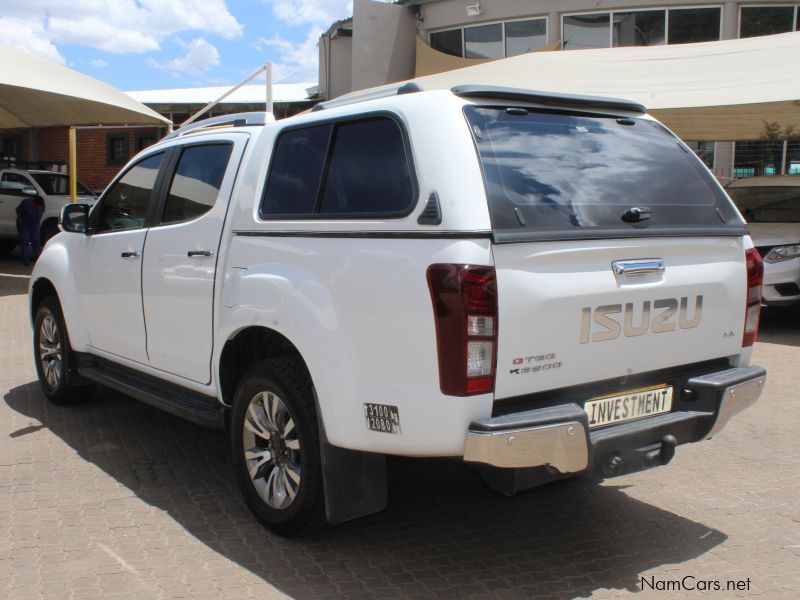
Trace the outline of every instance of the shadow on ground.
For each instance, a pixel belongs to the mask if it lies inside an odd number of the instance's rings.
[[[684,562],[709,551],[727,538],[723,533],[627,496],[620,487],[598,486],[583,480],[565,481],[507,499],[487,490],[478,479],[453,460],[390,460],[390,502],[386,511],[302,540],[286,540],[273,535],[254,522],[241,500],[231,471],[225,434],[206,431],[101,387],[93,400],[63,408],[47,403],[35,382],[9,390],[4,399],[13,410],[38,421],[92,463],[154,507],[165,511],[200,541],[293,597],[486,597],[585,597],[602,588],[639,589],[639,576],[666,563]],[[10,435],[23,436],[28,432],[20,430]]]
[[[758,335],[758,341],[762,342],[793,346],[800,346],[800,307],[792,308],[768,308],[762,309],[762,312]]]

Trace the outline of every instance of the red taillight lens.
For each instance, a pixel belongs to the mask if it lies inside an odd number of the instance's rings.
[[[761,293],[763,277],[763,264],[762,259],[759,253],[754,247],[745,251],[747,278],[746,314],[742,346],[745,347],[752,346],[756,340],[759,323],[761,302]]]
[[[441,392],[448,395],[463,396],[493,392],[494,387],[496,362],[498,317],[496,277],[494,267],[453,264],[435,264],[428,267],[427,276],[435,314]]]

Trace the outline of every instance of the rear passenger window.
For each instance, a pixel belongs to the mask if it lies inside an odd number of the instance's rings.
[[[171,183],[162,219],[163,224],[194,219],[208,212],[216,202],[233,147],[226,143],[190,146],[183,149]]]
[[[371,217],[404,215],[412,205],[415,197],[415,186],[409,158],[401,129],[398,123],[386,116],[285,131],[277,142],[261,209],[262,216],[289,215],[300,218],[309,217],[367,216]]]
[[[280,135],[276,145],[261,212],[273,215],[298,215],[314,213],[319,187],[319,183],[329,142],[331,125],[321,126],[287,131]]]
[[[323,214],[396,214],[404,212],[411,204],[413,192],[411,176],[401,132],[398,125],[393,121],[385,118],[339,125],[336,129],[335,139],[319,212]]]

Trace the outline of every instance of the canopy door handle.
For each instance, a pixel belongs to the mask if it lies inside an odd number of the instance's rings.
[[[640,259],[642,260],[618,261],[612,262],[612,270],[616,276],[623,276],[641,275],[651,273],[663,273],[665,268],[663,259]]]

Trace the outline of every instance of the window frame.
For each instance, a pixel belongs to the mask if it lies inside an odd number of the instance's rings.
[[[747,8],[778,8],[793,7],[794,11],[792,21],[792,32],[798,31],[798,9],[800,9],[800,5],[790,2],[786,3],[754,4],[740,3],[738,7],[737,32],[737,39],[750,39],[748,38],[741,38],[742,18],[742,9]],[[753,37],[765,37],[763,36],[750,36]]]
[[[382,110],[366,112],[356,115],[349,115],[309,122],[284,128],[277,135],[272,145],[269,165],[263,181],[258,210],[258,219],[263,222],[286,221],[331,221],[354,220],[393,220],[405,218],[414,212],[419,203],[419,183],[415,161],[407,126],[400,116],[391,111]],[[387,118],[395,123],[400,133],[411,181],[411,198],[408,206],[404,211],[360,213],[324,213],[316,212],[321,205],[322,196],[324,192],[332,154],[335,144],[337,125],[348,124],[377,120]],[[278,145],[283,135],[288,132],[326,125],[332,126],[319,179],[317,183],[317,192],[314,213],[273,214],[264,211],[269,179],[272,173]]]
[[[450,26],[434,29],[427,31],[427,44],[431,46],[431,34],[457,30],[461,30],[461,54],[457,57],[466,58],[466,48],[465,29],[479,26],[501,24],[501,28],[503,52],[504,54],[501,58],[508,58],[506,35],[506,23],[542,20],[545,24],[545,38],[546,42],[544,48],[548,45],[550,31],[548,14],[533,15],[520,17],[510,19],[479,22],[472,24],[463,24],[456,27]],[[469,60],[497,60],[500,59],[485,59],[469,58]]]
[[[164,159],[163,188],[159,193],[153,218],[150,228],[152,228],[189,223],[199,219],[211,212],[216,206],[216,202],[205,212],[190,219],[185,219],[178,221],[164,221],[163,217],[171,186],[178,168],[179,163],[184,151],[189,148],[213,145],[228,145],[231,149],[223,181],[224,182],[231,161],[235,147],[233,140],[206,140],[198,142],[176,145],[166,150],[168,156]],[[218,198],[222,190],[221,186],[218,193]]]
[[[106,140],[106,162],[107,166],[121,166],[126,164],[131,158],[130,147],[130,133],[108,133]],[[126,155],[124,159],[114,159],[112,155],[112,144],[115,139],[124,139],[126,143]]]
[[[705,4],[678,6],[654,5],[656,6],[633,8],[623,8],[600,10],[595,9],[583,11],[565,13],[561,13],[561,38],[560,49],[564,51],[564,43],[563,34],[565,17],[598,14],[609,14],[610,23],[609,32],[609,42],[607,48],[625,47],[623,46],[613,46],[613,23],[614,13],[651,12],[660,10],[665,12],[665,39],[664,46],[670,45],[669,36],[670,12],[686,10],[715,8],[720,10],[720,15],[717,41],[722,40],[722,32],[725,12],[725,7],[723,3],[718,4]]]
[[[159,205],[163,189],[164,177],[170,165],[172,149],[161,149],[140,158],[118,174],[107,187],[92,208],[88,220],[87,235],[101,235],[142,230],[152,227],[157,213],[155,208]],[[144,224],[140,227],[134,227],[97,231],[97,225],[102,207],[105,203],[109,194],[119,183],[124,176],[143,162],[158,155],[163,155],[162,161],[153,186],[153,193],[155,197],[155,202],[150,202]]]

